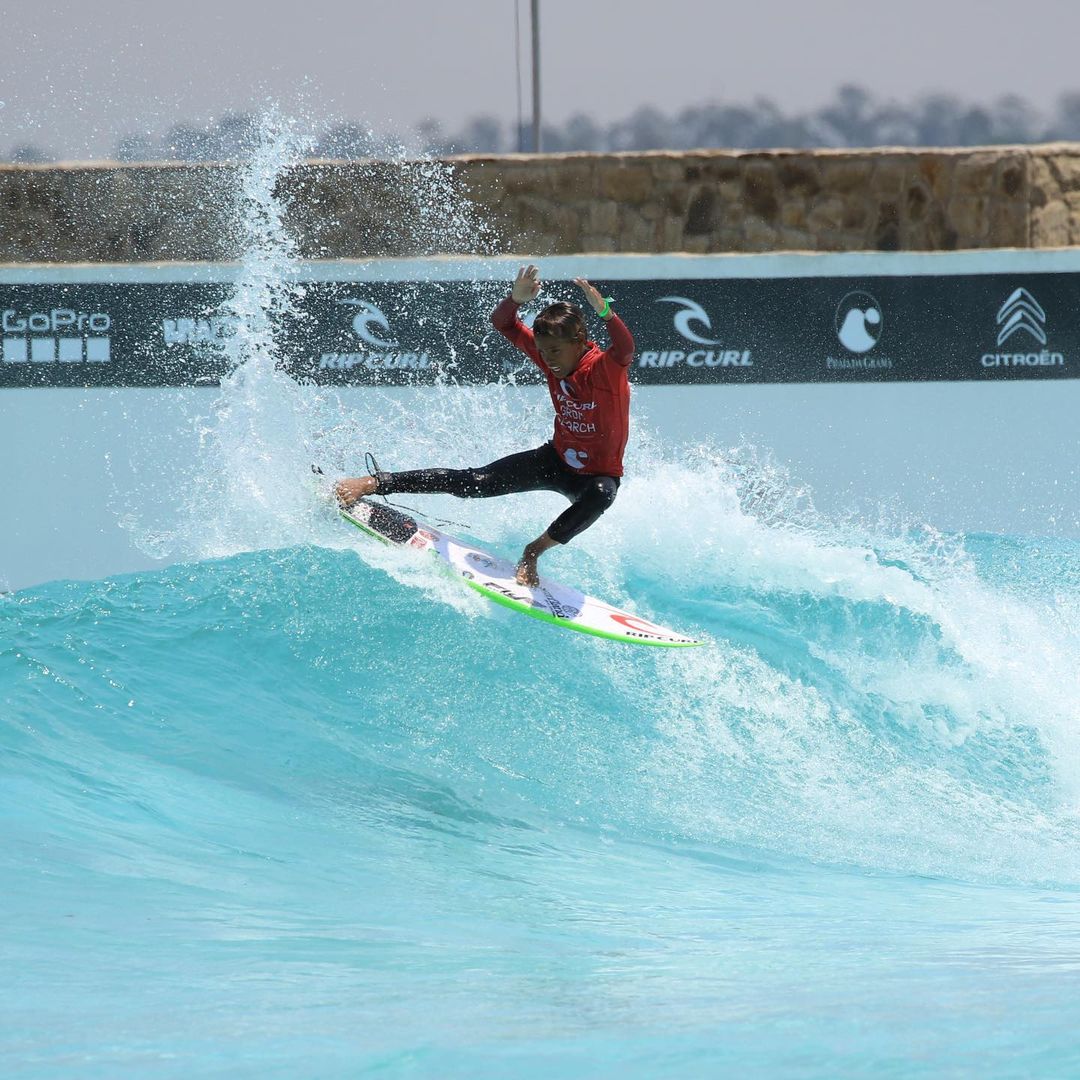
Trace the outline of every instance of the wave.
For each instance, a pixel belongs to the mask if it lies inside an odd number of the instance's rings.
[[[424,818],[433,828],[486,820],[534,830],[562,826],[674,843],[969,880],[1080,884],[1077,838],[1077,594],[1080,548],[1065,541],[1029,542],[992,537],[948,538],[913,529],[878,535],[824,522],[776,471],[698,450],[693,460],[658,462],[635,473],[612,511],[573,554],[580,585],[711,640],[710,648],[666,656],[563,633],[489,605],[417,560],[352,536],[306,491],[308,531],[333,538],[334,548],[309,544],[245,552],[101,582],[54,584],[16,594],[0,606],[6,743],[28,782],[80,832],[97,828],[77,790],[103,815],[131,815],[149,829],[161,811],[139,769],[198,775],[204,784],[320,805],[329,825]],[[495,545],[509,543],[514,526],[496,501],[483,508]]]

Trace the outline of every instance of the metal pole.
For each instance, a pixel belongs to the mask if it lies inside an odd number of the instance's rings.
[[[540,51],[539,34],[539,0],[531,0],[532,61],[533,144],[533,153],[541,153]]]

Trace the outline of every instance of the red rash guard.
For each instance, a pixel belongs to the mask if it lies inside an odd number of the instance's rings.
[[[519,305],[508,296],[496,308],[491,317],[493,326],[517,348],[526,354],[544,374],[556,413],[553,442],[561,462],[582,474],[621,477],[623,473],[623,455],[628,438],[630,389],[627,372],[633,358],[634,342],[629,330],[616,314],[605,321],[613,344],[605,351],[591,341],[587,342],[586,351],[571,375],[563,380],[557,379],[542,361],[532,331],[517,318]]]

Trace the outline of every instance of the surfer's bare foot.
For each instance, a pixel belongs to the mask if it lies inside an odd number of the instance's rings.
[[[538,553],[531,553],[527,547],[517,565],[515,579],[518,584],[531,587],[539,586],[539,577],[537,567]]]
[[[526,546],[517,566],[515,579],[519,584],[537,588],[540,583],[537,568],[537,560],[545,552],[559,543],[546,532]]]
[[[342,479],[335,487],[335,492],[338,502],[343,508],[347,509],[356,503],[360,498],[374,493],[378,487],[378,480],[372,476]]]

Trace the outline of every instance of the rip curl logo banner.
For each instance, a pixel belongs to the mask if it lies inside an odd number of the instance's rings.
[[[490,326],[490,313],[505,295],[518,264],[461,259],[448,277],[445,259],[396,260],[393,266],[301,263],[278,301],[254,312],[234,266],[0,267],[0,387],[212,386],[252,356],[269,357],[297,382],[346,386],[539,385],[544,375]],[[649,276],[652,257],[615,257],[580,268],[609,295],[635,339],[635,354],[627,376],[637,385],[694,385],[1080,378],[1080,272],[1059,252],[1028,252],[924,256],[747,256],[732,260],[656,257],[657,268],[676,269],[680,277]],[[566,380],[561,385],[560,421],[582,448],[569,466],[584,464],[598,390],[586,380]],[[551,300],[581,300],[571,279],[549,274],[539,299],[519,312],[526,322]],[[603,348],[610,342],[606,326],[586,309],[587,335]],[[884,271],[911,265],[919,272]],[[1008,271],[1011,260],[1025,272]]]
[[[674,315],[673,320],[674,327],[685,339],[696,344],[708,346],[720,344],[720,340],[701,336],[694,326],[699,326],[710,333],[712,329],[710,317],[703,307],[696,301],[687,297],[677,296],[665,296],[659,298],[658,302],[678,305],[679,309]]]
[[[390,322],[380,309],[373,304],[363,300],[353,298],[339,299],[337,304],[348,305],[359,309],[351,323],[353,331],[360,340],[367,345],[383,349],[391,349],[397,347],[398,342],[383,340],[390,333]],[[380,330],[385,337],[377,336]]]

